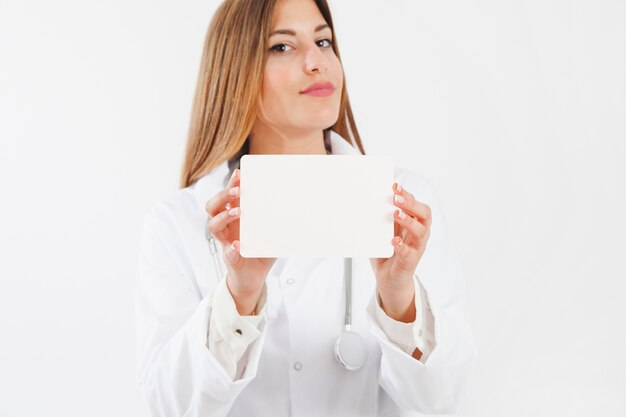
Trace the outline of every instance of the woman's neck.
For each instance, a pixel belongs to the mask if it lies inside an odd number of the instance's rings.
[[[274,129],[260,126],[256,126],[250,135],[249,142],[249,154],[327,154],[324,142],[324,134],[323,130],[304,131],[300,130],[291,132],[278,131]]]

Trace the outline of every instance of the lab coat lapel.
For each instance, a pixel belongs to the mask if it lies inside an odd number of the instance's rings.
[[[331,146],[331,155],[359,155],[361,154],[358,148],[355,147],[351,144],[345,139],[336,132],[331,130],[330,132]]]

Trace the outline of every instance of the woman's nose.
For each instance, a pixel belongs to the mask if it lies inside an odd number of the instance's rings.
[[[307,73],[314,73],[312,72],[325,73],[328,69],[329,61],[327,57],[321,49],[315,44],[311,47],[309,47],[305,54],[305,69]]]

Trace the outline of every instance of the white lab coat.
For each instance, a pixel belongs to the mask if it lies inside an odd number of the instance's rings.
[[[228,182],[228,160],[191,186],[174,192],[155,204],[148,212],[143,227],[137,283],[137,379],[154,417],[282,416],[411,416],[417,413],[451,413],[456,411],[468,391],[476,355],[474,342],[468,319],[464,280],[454,245],[449,240],[443,211],[435,191],[427,178],[396,166],[394,179],[433,210],[430,238],[416,271],[434,320],[435,347],[423,363],[411,357],[390,340],[375,319],[375,278],[368,258],[354,258],[352,329],[365,337],[369,350],[369,360],[360,370],[348,371],[337,362],[333,354],[334,342],[343,330],[344,308],[343,258],[279,259],[267,275],[266,321],[260,325],[261,335],[250,345],[242,378],[233,382],[206,346],[213,296],[218,279],[205,235],[207,216],[204,205]],[[331,130],[332,154],[360,154],[358,150]]]

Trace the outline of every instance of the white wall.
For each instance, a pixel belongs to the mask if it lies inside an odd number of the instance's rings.
[[[472,391],[459,416],[626,416],[626,337],[625,268],[626,202],[626,5],[616,0],[451,1],[445,2],[331,0],[349,91],[367,152],[391,154],[397,163],[435,181],[465,270],[479,358]],[[201,48],[216,1],[36,1],[0,0],[0,257],[0,416],[60,415],[71,416],[149,415],[135,384],[133,289],[141,223],[148,206],[177,187]]]

